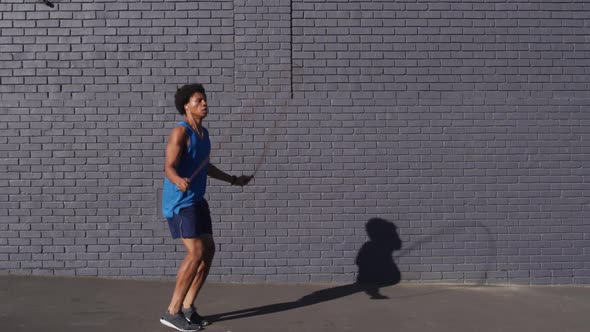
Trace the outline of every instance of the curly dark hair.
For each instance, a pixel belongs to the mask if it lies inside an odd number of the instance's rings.
[[[177,89],[175,96],[175,104],[176,108],[181,115],[185,115],[186,113],[184,107],[194,93],[199,92],[206,96],[205,90],[202,84],[196,83],[194,84],[187,84]]]

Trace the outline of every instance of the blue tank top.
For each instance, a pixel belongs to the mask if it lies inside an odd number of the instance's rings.
[[[190,178],[199,167],[203,167],[198,173],[194,175],[186,192],[181,192],[166,176],[164,179],[162,198],[162,212],[164,217],[171,218],[175,212],[177,215],[181,209],[190,206],[204,198],[207,184],[207,177],[209,165],[206,161],[209,156],[211,147],[208,131],[203,127],[203,138],[199,138],[189,124],[183,121],[177,123],[178,126],[184,126],[188,131],[190,143],[176,169],[179,176],[185,178]]]

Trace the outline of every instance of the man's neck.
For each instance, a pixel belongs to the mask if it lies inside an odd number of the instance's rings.
[[[194,129],[200,129],[201,127],[201,119],[198,119],[191,116],[187,114],[185,118],[185,121]]]

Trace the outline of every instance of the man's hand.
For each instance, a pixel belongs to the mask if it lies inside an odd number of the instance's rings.
[[[175,184],[181,192],[186,192],[188,189],[190,184],[190,180],[187,178],[179,178],[179,180]]]
[[[237,177],[234,183],[232,184],[234,185],[242,187],[246,185],[250,182],[253,177],[254,176],[250,176],[242,175],[238,177]]]

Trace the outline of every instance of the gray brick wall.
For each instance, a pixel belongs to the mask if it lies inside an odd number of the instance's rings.
[[[0,10],[0,273],[64,275],[172,277],[183,255],[181,246],[170,238],[158,210],[166,137],[178,117],[171,102],[177,85],[199,81],[208,88],[212,112],[207,121],[213,143],[212,161],[230,174],[250,173],[265,148],[269,151],[253,185],[240,189],[211,180],[208,195],[213,214],[217,253],[210,279],[221,281],[254,282],[351,282],[357,274],[356,256],[368,238],[364,225],[374,216],[395,224],[403,247],[392,253],[405,281],[540,284],[590,284],[590,49],[588,45],[590,5],[587,1],[460,1],[228,0],[202,1],[56,1],[54,10],[34,1],[2,0]]]

